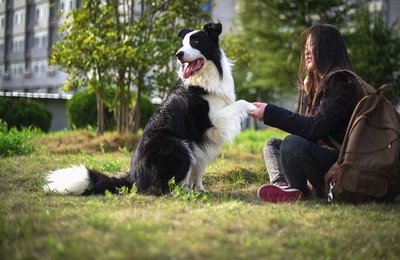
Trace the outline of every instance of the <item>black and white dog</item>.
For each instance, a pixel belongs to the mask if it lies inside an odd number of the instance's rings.
[[[175,183],[182,183],[189,192],[191,187],[204,191],[202,180],[206,167],[219,153],[223,143],[231,140],[240,132],[242,120],[255,109],[254,105],[243,100],[235,101],[234,83],[231,71],[231,63],[220,48],[219,43],[219,37],[223,26],[219,23],[208,23],[200,30],[183,29],[179,34],[182,39],[182,45],[176,54],[179,66],[178,74],[180,79],[148,122],[139,141],[137,148],[132,157],[130,169],[127,175],[120,178],[110,177],[82,166],[63,169],[53,171],[48,175],[45,190],[58,192],[64,194],[72,193],[85,195],[96,194],[103,194],[107,189],[111,192],[116,192],[123,186],[130,188],[135,185],[140,193],[154,195],[161,195],[169,192],[169,181],[174,178]]]

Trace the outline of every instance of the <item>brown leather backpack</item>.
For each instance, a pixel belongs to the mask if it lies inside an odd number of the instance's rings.
[[[392,103],[383,96],[378,93],[386,87],[382,86],[376,93],[370,93],[360,100],[355,109],[350,120],[340,152],[337,162],[331,167],[325,177],[325,189],[327,193],[329,201],[341,201],[355,203],[360,203],[370,201],[392,201],[400,192],[400,125],[398,115]]]

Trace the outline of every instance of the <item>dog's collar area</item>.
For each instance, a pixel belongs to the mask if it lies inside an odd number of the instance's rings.
[[[185,63],[185,66],[183,66],[183,76],[184,78],[188,78],[190,77],[197,72],[203,67],[204,63],[204,59],[202,58],[196,60],[191,62]]]

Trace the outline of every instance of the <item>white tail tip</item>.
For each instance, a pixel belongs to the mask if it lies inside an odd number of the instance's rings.
[[[49,192],[56,192],[62,194],[81,194],[89,187],[90,183],[89,172],[87,168],[83,166],[78,166],[51,171],[47,177],[47,183],[44,187],[44,191]]]

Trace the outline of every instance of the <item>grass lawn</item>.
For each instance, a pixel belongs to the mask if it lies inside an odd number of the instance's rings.
[[[0,158],[0,259],[397,259],[400,254],[400,199],[391,204],[369,204],[363,205],[329,204],[325,200],[305,201],[291,203],[267,204],[258,201],[255,190],[268,179],[262,158],[262,148],[266,139],[272,136],[283,136],[284,132],[269,131],[245,131],[231,144],[224,146],[222,153],[208,168],[204,180],[205,187],[211,192],[206,195],[195,193],[184,194],[177,189],[170,195],[161,197],[143,196],[134,192],[115,195],[80,197],[44,193],[41,188],[47,171],[57,168],[81,164],[112,174],[122,174],[129,169],[130,153],[125,149],[106,150],[102,141],[99,151],[70,148],[63,152],[50,147],[56,143],[72,142],[77,139],[71,134],[51,135],[39,138],[42,148],[29,155]]]

